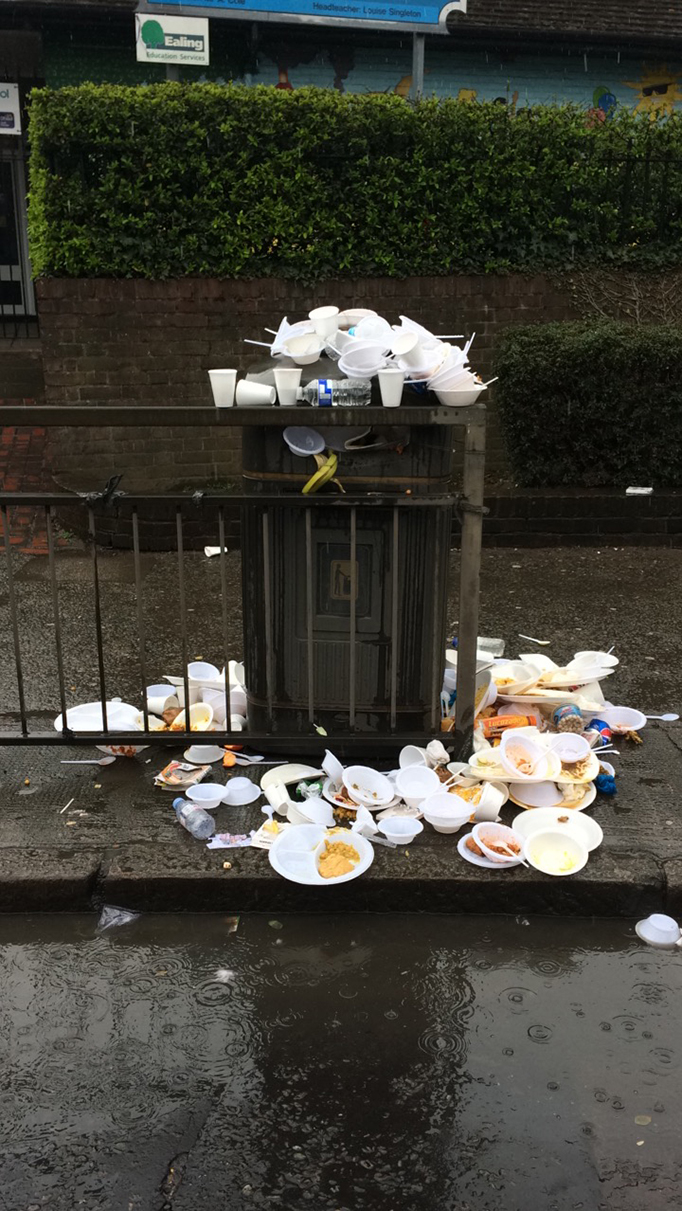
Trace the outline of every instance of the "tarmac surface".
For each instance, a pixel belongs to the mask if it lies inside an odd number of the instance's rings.
[[[555,881],[520,867],[504,876],[464,865],[451,839],[428,830],[407,851],[378,849],[371,871],[354,883],[319,893],[284,882],[271,870],[264,850],[208,851],[176,825],[169,793],[152,788],[152,775],[181,751],[158,746],[107,768],[61,765],[65,758],[96,756],[94,749],[10,746],[0,750],[0,794],[4,825],[0,839],[0,907],[6,911],[50,909],[85,910],[106,900],[156,911],[267,908],[322,911],[402,910],[630,915],[662,908],[682,913],[682,727],[678,724],[649,724],[641,747],[623,741],[616,763],[618,794],[613,800],[598,798],[590,812],[603,826],[606,840],[580,875]],[[621,662],[607,689],[613,700],[652,713],[680,710],[679,651],[682,552],[657,549],[584,550],[563,548],[555,551],[484,551],[480,634],[503,636],[512,655],[534,646],[518,637],[518,631],[552,641],[544,651],[563,661],[577,649],[615,646]],[[50,731],[59,706],[54,647],[54,619],[47,558],[14,556],[13,564],[30,730]],[[99,696],[93,616],[92,561],[88,553],[65,551],[57,554],[57,586],[69,705]],[[128,553],[100,556],[107,692],[139,702],[134,568]],[[142,563],[148,682],[182,668],[178,631],[177,564],[173,556],[145,555]],[[187,602],[192,638],[189,655],[223,663],[219,561],[191,554],[187,558]],[[19,732],[5,559],[0,562],[0,649],[2,730]],[[229,658],[241,655],[239,555],[230,554]],[[248,809],[220,808],[216,817],[220,830],[256,828],[262,819],[258,804]],[[453,594],[450,617],[455,624],[458,604]],[[502,818],[510,821],[517,809],[506,807]]]
[[[97,936],[95,916],[0,917],[0,1009],[1,1031],[0,1206],[9,1211],[393,1211],[660,1211],[679,1206],[682,1002],[680,953],[648,949],[635,936],[632,921],[401,915],[307,917],[249,914],[240,917],[151,915]]]

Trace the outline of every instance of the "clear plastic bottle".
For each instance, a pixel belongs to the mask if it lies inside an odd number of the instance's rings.
[[[178,820],[187,831],[196,839],[207,840],[215,834],[215,822],[210,814],[203,809],[180,797],[173,801],[173,806]]]
[[[327,407],[332,406],[366,406],[370,404],[371,396],[371,383],[369,379],[345,379],[341,380],[323,379],[316,379],[298,391],[298,399],[313,406]]]

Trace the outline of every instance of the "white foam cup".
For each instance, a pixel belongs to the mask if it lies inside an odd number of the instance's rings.
[[[274,405],[276,401],[276,389],[259,382],[240,380],[236,388],[236,401],[238,405],[247,406],[260,406]]]
[[[274,370],[274,376],[279,406],[295,406],[297,402],[297,394],[301,381],[302,367],[282,367]]]
[[[383,407],[398,407],[401,402],[405,373],[397,368],[387,368],[378,371],[378,379]]]
[[[217,369],[208,371],[215,407],[229,407],[234,405],[236,380],[237,380],[237,369]]]

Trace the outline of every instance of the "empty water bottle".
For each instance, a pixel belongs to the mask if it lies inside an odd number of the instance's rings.
[[[209,840],[215,833],[215,823],[211,815],[203,809],[180,797],[173,801],[173,805],[178,821],[195,839]]]
[[[368,406],[371,399],[371,384],[369,379],[346,379],[342,380],[318,379],[311,382],[306,386],[298,390],[297,398],[301,401],[318,407],[341,406]]]

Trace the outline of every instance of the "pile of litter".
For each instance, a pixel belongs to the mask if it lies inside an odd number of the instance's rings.
[[[276,363],[274,388],[256,378],[238,381],[236,369],[215,369],[208,372],[216,407],[253,406],[308,404],[315,406],[360,406],[370,404],[370,379],[378,377],[383,406],[399,407],[404,383],[412,385],[418,392],[433,391],[444,406],[471,406],[495,379],[485,383],[469,367],[469,353],[475,333],[461,346],[449,343],[459,334],[436,335],[405,315],[397,325],[372,310],[359,308],[342,311],[336,306],[321,306],[311,311],[306,319],[292,323],[284,316],[277,330],[265,329],[273,338],[270,342],[247,339],[245,343],[266,348]],[[324,356],[338,365],[338,378],[317,380],[301,385],[304,374]]]
[[[615,770],[609,759],[620,755],[612,741],[642,743],[639,734],[648,718],[639,711],[606,701],[602,687],[613,675],[619,662],[612,652],[578,651],[564,667],[533,651],[511,660],[480,651],[477,656],[473,750],[467,762],[453,762],[442,740],[434,739],[424,748],[408,744],[400,751],[397,769],[385,772],[363,765],[344,766],[328,749],[320,767],[285,761],[268,761],[237,746],[193,744],[155,776],[155,785],[178,796],[172,802],[179,823],[212,849],[253,847],[267,850],[271,866],[286,879],[306,885],[328,886],[357,878],[372,865],[375,845],[403,849],[417,843],[427,828],[452,838],[459,857],[472,865],[501,873],[523,865],[560,878],[580,871],[603,840],[602,828],[585,813],[598,796],[616,793]],[[188,666],[190,729],[205,732],[225,723],[229,707],[232,726],[245,727],[246,696],[242,666],[232,661],[224,671],[206,662],[194,662]],[[185,678],[168,676],[165,682],[146,689],[150,728],[185,729]],[[443,741],[455,724],[457,650],[446,651],[441,700]],[[262,815],[250,830],[220,832],[211,813],[219,809],[251,806]],[[142,711],[114,700],[108,706],[110,728],[144,728]],[[67,713],[67,725],[79,731],[101,727],[101,704],[77,706]],[[225,766],[265,767],[259,783],[231,771],[226,784],[208,778],[217,762]],[[500,811],[509,803],[520,809],[510,827],[500,821]]]

